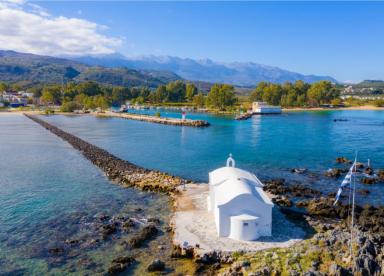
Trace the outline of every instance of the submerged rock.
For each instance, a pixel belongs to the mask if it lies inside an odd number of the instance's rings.
[[[365,189],[360,189],[356,191],[358,192],[356,193],[359,193],[361,195],[366,195],[370,194],[370,191]]]
[[[109,275],[115,275],[120,273],[124,271],[135,262],[135,259],[133,257],[127,256],[129,257],[121,257],[117,258],[112,261],[112,265],[109,267],[108,272]]]
[[[158,230],[156,226],[152,224],[150,224],[143,227],[138,234],[137,234],[128,241],[128,246],[132,248],[138,248],[146,241],[156,236],[158,232]]]

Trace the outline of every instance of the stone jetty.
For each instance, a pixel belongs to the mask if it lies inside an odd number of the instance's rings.
[[[162,192],[160,193],[171,194],[177,191],[176,187],[182,183],[189,182],[178,177],[172,176],[168,174],[153,170],[149,170],[138,166],[127,161],[119,158],[106,151],[56,127],[33,115],[25,113],[24,115],[42,126],[54,134],[66,141],[83,154],[90,161],[105,172],[108,178],[124,187],[135,187],[147,191]]]
[[[183,119],[159,117],[147,115],[134,114],[130,113],[104,112],[106,113],[98,113],[97,116],[110,117],[115,117],[134,120],[143,121],[154,123],[172,125],[179,126],[202,127],[206,127],[210,125],[210,123],[204,120],[195,120],[187,119],[183,120]]]

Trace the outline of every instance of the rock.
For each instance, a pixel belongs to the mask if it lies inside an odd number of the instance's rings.
[[[328,177],[332,177],[336,178],[340,177],[342,173],[346,173],[348,170],[345,169],[333,168],[328,170],[323,174]]]
[[[369,177],[365,177],[361,179],[361,181],[363,184],[370,185],[374,184],[378,181],[374,178]]]
[[[297,208],[301,208],[306,207],[308,206],[309,202],[308,200],[303,200],[296,202],[296,204],[295,204]]]
[[[157,259],[153,261],[152,261],[148,267],[147,266],[147,271],[151,272],[156,271],[163,271],[165,268],[165,263],[158,259]]]
[[[288,197],[282,196],[278,196],[272,199],[272,201],[278,205],[280,206],[287,207],[291,207],[292,205],[292,201],[287,198]]]
[[[335,263],[333,264],[331,264],[329,268],[329,272],[330,276],[348,276],[352,275],[352,273],[346,269],[342,267]]]
[[[125,257],[119,257],[113,260],[112,259],[112,264],[109,268],[108,270],[108,274],[113,275],[119,274],[120,273],[124,271],[135,262],[135,259],[133,257],[127,256]]]
[[[133,227],[136,225],[135,221],[131,219],[128,219],[122,223],[122,227],[126,229]]]
[[[379,275],[381,270],[380,266],[378,265],[374,259],[370,256],[365,255],[361,255],[360,257],[359,255],[355,262],[355,272],[357,273],[361,273],[361,275]]]
[[[80,241],[76,239],[72,240],[67,239],[66,241],[65,239],[65,244],[71,245],[75,245],[79,243]]]
[[[384,169],[382,169],[378,171],[377,175],[380,181],[384,181]]]
[[[156,218],[148,218],[147,222],[148,221],[150,223],[160,224],[160,219]]]
[[[293,168],[295,169],[291,169],[291,171],[292,173],[301,174],[305,173],[307,170],[308,169],[302,168]]]
[[[372,168],[370,167],[366,167],[368,168],[365,168],[363,172],[368,175],[373,175],[374,172]]]
[[[307,210],[310,215],[320,216],[327,217],[337,217],[337,213],[333,207],[333,201],[334,200],[322,197],[321,198],[315,199],[308,201]]]
[[[109,216],[105,214],[101,214],[98,218],[100,221],[106,221],[110,219],[110,216]]]
[[[361,195],[366,195],[370,194],[370,191],[365,189],[360,189],[356,191]]]
[[[117,228],[115,224],[106,224],[108,225],[104,225],[101,227],[101,231],[104,238],[105,238],[109,235],[115,233],[117,230]]]
[[[336,163],[353,164],[352,163],[352,161],[347,159],[346,157],[337,157],[336,159]]]
[[[60,247],[56,247],[54,248],[47,249],[49,250],[47,251],[51,254],[59,255],[64,253],[64,248]]]
[[[129,247],[134,248],[138,248],[147,240],[152,238],[157,235],[158,231],[157,227],[155,226],[156,225],[151,224],[144,226],[140,231],[140,232],[130,239],[128,242]]]
[[[359,169],[363,169],[365,167],[363,163],[357,162],[356,163],[356,168]]]

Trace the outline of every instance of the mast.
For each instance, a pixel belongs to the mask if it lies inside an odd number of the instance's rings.
[[[356,172],[356,166],[357,158],[357,154],[356,152],[355,161],[352,170],[353,171],[352,176],[353,187],[352,192],[352,203],[351,220],[351,224],[350,228],[351,233],[350,234],[351,238],[350,243],[350,251],[352,266],[352,274],[354,271],[354,260],[353,249],[354,225],[354,220],[355,214],[354,216],[355,210],[355,196],[356,178],[355,174]]]

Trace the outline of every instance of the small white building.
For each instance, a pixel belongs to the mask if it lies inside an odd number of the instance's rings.
[[[255,240],[262,236],[272,236],[272,209],[274,205],[262,189],[263,185],[255,175],[247,171],[241,169],[235,168],[235,162],[230,154],[226,166],[215,170],[209,173],[209,195],[207,199],[208,203],[208,211],[213,212],[215,219],[216,229],[219,237],[227,237],[238,240],[246,240],[248,241]]]
[[[278,114],[282,113],[281,107],[279,106],[273,106],[269,105],[265,102],[253,102],[252,105],[252,112],[256,114]]]

